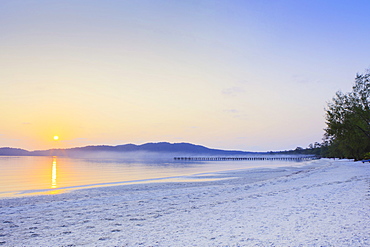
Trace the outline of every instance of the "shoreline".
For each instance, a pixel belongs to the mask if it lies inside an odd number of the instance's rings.
[[[69,185],[60,187],[50,188],[51,187],[6,191],[0,192],[0,199],[28,197],[43,195],[52,195],[64,193],[69,193],[77,190],[95,188],[99,188],[117,186],[128,186],[136,184],[166,183],[187,182],[185,183],[194,182],[203,182],[237,178],[241,175],[253,175],[253,173],[262,171],[274,176],[276,175],[270,173],[288,169],[299,169],[310,165],[310,164],[316,160],[312,160],[299,163],[291,163],[294,165],[291,165],[283,161],[282,166],[258,166],[254,167],[252,166],[243,168],[241,167],[235,167],[227,169],[222,167],[212,171],[206,171],[185,175],[163,176],[148,178],[141,178],[133,180],[111,181],[77,185]],[[255,177],[250,179],[255,181]],[[279,165],[279,161],[275,161]],[[259,162],[265,162],[264,160]]]
[[[268,245],[287,246],[307,245],[312,246],[361,246],[370,245],[370,201],[369,194],[370,176],[369,165],[358,162],[321,160],[306,167],[300,167],[293,169],[280,169],[279,174],[261,170],[252,176],[237,170],[227,176],[238,175],[238,178],[206,182],[181,182],[126,185],[81,189],[62,194],[0,199],[1,230],[0,245],[5,246],[192,246],[264,246]]]

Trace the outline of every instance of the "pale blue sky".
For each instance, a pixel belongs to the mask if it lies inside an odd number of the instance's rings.
[[[4,1],[0,2],[0,108],[2,115],[0,126],[0,146],[13,146],[32,150],[54,147],[67,147],[97,144],[117,144],[167,141],[172,142],[190,142],[216,148],[261,151],[293,149],[298,146],[306,147],[310,143],[321,140],[325,125],[324,108],[337,90],[350,91],[355,75],[370,67],[369,1],[152,1],[40,1]],[[60,135],[59,143],[51,141],[54,135]]]

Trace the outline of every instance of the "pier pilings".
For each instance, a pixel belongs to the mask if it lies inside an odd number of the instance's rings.
[[[259,161],[268,160],[273,161],[271,160],[291,161],[301,161],[319,159],[319,157],[313,156],[308,156],[288,157],[216,157],[212,156],[206,157],[194,156],[192,157],[174,157],[174,160],[189,161],[236,161],[240,160],[253,161]]]

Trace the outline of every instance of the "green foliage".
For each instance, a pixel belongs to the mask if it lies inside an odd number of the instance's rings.
[[[276,153],[283,154],[288,154],[293,155],[291,154],[309,155],[314,155],[318,157],[322,156],[321,153],[322,147],[323,149],[323,144],[320,144],[316,142],[314,144],[310,144],[307,148],[298,147],[296,148],[297,149],[278,152]]]
[[[327,147],[324,153],[324,157],[352,158],[356,160],[362,159],[367,152],[370,152],[370,72],[362,75],[356,75],[355,84],[352,89],[352,92],[345,94],[339,91],[328,105],[326,112],[326,121],[327,127],[325,130],[325,142],[327,143]]]
[[[366,152],[363,158],[365,160],[370,160],[370,152],[367,153]]]

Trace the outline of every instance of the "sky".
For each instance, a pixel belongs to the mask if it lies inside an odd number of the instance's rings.
[[[222,1],[212,0],[147,0],[127,1],[67,0],[61,1],[39,0],[0,0],[0,147],[15,147],[30,150],[96,145],[142,144],[149,142],[188,142],[214,148],[251,151],[276,151],[307,147],[310,143],[321,142],[325,126],[325,107],[338,90],[350,92],[356,73],[364,73],[370,66],[369,0],[329,0],[226,0]],[[52,139],[56,134],[60,140]]]

